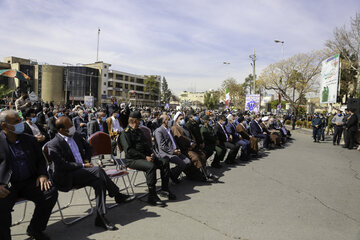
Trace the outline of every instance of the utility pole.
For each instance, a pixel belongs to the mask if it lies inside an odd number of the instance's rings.
[[[65,75],[65,106],[67,103],[68,89],[68,82],[69,68],[66,68]]]
[[[100,32],[100,28],[98,28],[98,32],[97,45],[97,56],[96,60],[98,63],[98,58],[99,48],[99,44]]]
[[[91,72],[90,77],[90,90],[89,95],[92,96],[92,80],[93,72]]]
[[[249,56],[252,61],[251,66],[252,64],[253,70],[253,94],[257,93],[256,92],[255,88],[256,84],[255,86],[256,78],[255,66],[256,58],[255,49],[254,47],[253,53],[254,54]],[[250,92],[251,94],[251,89]]]

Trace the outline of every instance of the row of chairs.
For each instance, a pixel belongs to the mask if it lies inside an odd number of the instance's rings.
[[[136,183],[136,181],[139,171],[129,168],[127,168],[126,163],[121,157],[121,153],[123,150],[119,140],[118,142],[117,140],[120,151],[120,156],[117,158],[112,154],[111,139],[109,135],[103,132],[96,132],[87,139],[92,149],[92,158],[97,158],[103,156],[110,156],[111,161],[115,163],[115,168],[108,169],[104,172],[117,184],[121,177],[124,187],[119,190],[124,191],[129,195],[135,195],[134,187],[139,187],[147,182],[142,182]],[[75,186],[71,191],[70,198],[67,203],[62,205],[58,198],[57,203],[57,209],[52,212],[53,214],[58,212],[60,213],[61,221],[66,225],[71,225],[93,214],[94,210],[93,200],[96,199],[91,197],[91,188]],[[72,206],[75,192],[84,191],[86,198],[86,206],[90,207],[86,213],[82,215],[69,220],[65,217],[64,210]],[[49,157],[48,147],[46,143],[42,149],[43,154],[47,162],[49,175],[51,176],[54,170],[54,164]],[[15,205],[25,204],[21,218],[13,224],[13,226],[17,225],[24,221],[27,208],[27,200],[23,199],[18,199]],[[207,160],[207,164],[211,163],[215,157],[216,151]],[[226,153],[223,160],[225,161],[231,149],[227,149]],[[148,139],[150,134],[146,132],[146,129],[142,129]],[[241,146],[236,156],[240,158],[241,152]],[[109,205],[108,208],[112,208],[118,205],[116,204]],[[147,194],[142,194],[137,196],[140,198]],[[151,141],[151,134],[149,142]]]

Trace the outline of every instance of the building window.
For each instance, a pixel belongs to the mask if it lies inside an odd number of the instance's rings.
[[[106,91],[103,91],[103,94],[106,94]]]
[[[134,77],[130,77],[130,82],[134,82],[135,80],[135,78]]]
[[[116,91],[116,96],[121,96],[121,91]]]
[[[125,81],[129,81],[129,77],[127,76],[125,76]]]
[[[111,78],[113,78],[113,73],[109,73],[109,78],[113,79]]]
[[[123,75],[120,75],[116,74],[116,79],[118,80],[122,80],[123,79]]]
[[[130,90],[135,90],[135,86],[134,85],[130,85]]]
[[[116,83],[116,88],[122,88],[122,84],[120,83]]]
[[[106,75],[108,74],[104,74],[104,77],[108,76]]]
[[[128,89],[128,84],[125,84],[125,89]]]
[[[144,84],[144,79],[138,78],[137,77],[136,82],[140,84]]]
[[[112,90],[108,90],[108,96],[112,96],[113,95],[113,91]]]
[[[108,87],[113,87],[113,82],[108,82]]]

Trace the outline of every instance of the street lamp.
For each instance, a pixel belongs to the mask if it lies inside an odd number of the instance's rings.
[[[224,60],[223,64],[228,65],[231,63],[229,62],[225,62]]]
[[[274,40],[275,43],[281,43],[282,47],[282,61],[284,58],[284,41],[278,40]]]

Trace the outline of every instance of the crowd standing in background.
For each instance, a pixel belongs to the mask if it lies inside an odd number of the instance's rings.
[[[211,169],[222,168],[224,164],[236,164],[242,161],[247,161],[259,155],[259,143],[266,149],[283,148],[291,136],[290,130],[285,127],[285,120],[292,120],[292,127],[295,128],[296,117],[252,114],[248,112],[226,110],[222,111],[196,111],[191,108],[180,110],[143,107],[137,108],[125,103],[118,104],[116,100],[102,108],[86,107],[82,104],[57,106],[52,103],[30,102],[26,93],[14,102],[16,111],[4,109],[0,114],[1,133],[0,174],[0,233],[1,239],[10,239],[11,211],[18,197],[23,197],[35,202],[35,211],[27,233],[36,239],[49,239],[44,233],[50,214],[58,195],[57,191],[68,191],[75,186],[91,186],[96,192],[96,214],[95,225],[108,230],[117,229],[106,217],[106,192],[118,203],[130,202],[134,197],[120,193],[119,189],[103,170],[103,159],[92,162],[88,138],[95,133],[100,131],[110,135],[113,155],[117,156],[119,151],[125,152],[126,167],[145,172],[148,194],[147,202],[151,205],[164,207],[166,204],[159,196],[172,200],[176,200],[176,194],[170,190],[171,184],[180,184],[182,172],[189,179],[196,181],[215,182],[218,178]],[[343,131],[345,135],[345,147],[350,149],[354,147],[354,140],[358,121],[353,109],[348,109],[344,117],[340,111],[330,120],[322,114],[316,114],[312,120],[314,143],[324,139],[325,131],[331,123],[334,128],[333,144],[339,144]],[[54,164],[54,171],[50,177],[46,170],[46,162],[41,152],[41,147],[47,144],[50,159]],[[160,169],[161,185],[160,192],[156,191],[156,169]],[[207,167],[207,160],[212,157],[211,165]]]

